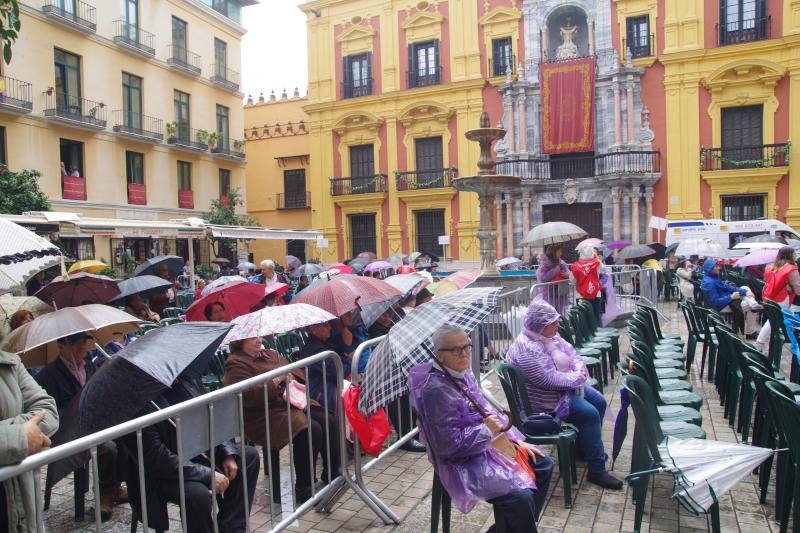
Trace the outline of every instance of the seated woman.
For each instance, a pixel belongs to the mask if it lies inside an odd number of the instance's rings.
[[[707,303],[717,311],[730,311],[733,315],[734,330],[739,333],[744,333],[745,318],[741,303],[742,298],[748,294],[747,290],[735,286],[723,280],[720,275],[720,263],[715,259],[707,259],[703,265],[703,279],[701,285],[701,290]]]
[[[429,451],[429,459],[435,467],[443,486],[458,509],[467,514],[480,499],[496,506],[496,516],[502,516],[510,533],[527,533],[537,531],[535,522],[544,505],[553,466],[552,460],[537,448],[526,443],[523,435],[513,427],[504,435],[528,454],[535,480],[523,467],[493,444],[499,437],[507,423],[506,418],[492,409],[480,392],[477,381],[470,370],[471,346],[465,332],[455,326],[445,325],[434,334],[433,339],[436,360],[416,366],[410,372],[409,385],[413,408],[417,412],[421,436]]]
[[[338,477],[340,469],[339,462],[338,426],[334,417],[326,414],[319,406],[312,406],[310,421],[303,410],[288,409],[283,397],[290,375],[276,378],[266,384],[268,400],[269,416],[265,417],[264,385],[249,389],[243,393],[243,405],[246,438],[262,446],[275,450],[282,449],[292,440],[294,464],[296,474],[295,493],[298,504],[307,501],[312,495],[311,489],[317,455],[321,453],[325,463],[328,455],[324,448],[325,420],[327,415],[330,441],[330,457],[333,468],[324,467],[323,479],[328,481],[328,472],[333,472],[333,478]],[[255,337],[232,342],[230,346],[232,351],[225,364],[224,383],[227,386],[267,372],[288,364],[276,351],[262,349],[261,338]],[[314,466],[309,462],[309,446],[314,458]],[[269,429],[270,441],[266,437],[267,425]],[[289,436],[290,418],[292,434]],[[311,429],[309,438],[309,424]]]
[[[602,422],[606,407],[606,402],[603,396],[593,388],[585,385],[588,378],[588,372],[585,365],[572,346],[558,335],[558,322],[560,317],[556,309],[542,299],[537,298],[530,303],[523,321],[523,330],[507,352],[507,362],[519,367],[524,377],[531,406],[534,412],[526,414],[547,413],[576,426],[579,432],[577,442],[578,448],[587,462],[588,473],[587,480],[604,488],[621,490],[623,483],[608,473],[605,464],[607,458],[602,440]]]
[[[156,322],[160,321],[160,316],[156,313],[152,311],[149,307],[143,300],[139,294],[133,294],[125,299],[125,311],[134,316],[142,320]]]

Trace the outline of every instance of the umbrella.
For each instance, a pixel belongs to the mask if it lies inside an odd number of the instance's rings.
[[[439,297],[459,290],[459,288],[456,284],[451,281],[443,281],[439,282],[435,282],[426,288],[436,297]]]
[[[291,255],[287,255],[286,257],[285,255],[285,262],[287,266],[287,267],[291,267],[292,269],[296,269],[302,266],[303,264],[301,260],[295,256]]]
[[[356,257],[356,258],[365,259],[369,261],[374,261],[378,259],[377,255],[373,252],[360,252]]]
[[[96,432],[132,419],[173,384],[180,374],[192,381],[200,377],[231,326],[226,324],[203,322],[173,324],[169,327],[154,330],[116,354],[100,368],[86,384],[82,392],[80,408],[80,432],[84,435]]]
[[[439,261],[439,257],[434,254],[427,252],[423,251],[419,253],[419,255],[413,260],[416,262],[423,261],[426,257],[428,262],[437,262]]]
[[[657,252],[648,246],[639,244],[641,245],[632,245],[621,250],[618,256],[619,260],[634,259],[653,255]]]
[[[294,270],[289,273],[290,278],[298,279],[303,276],[306,276],[310,278],[317,275],[326,269],[321,265],[313,263],[307,263]]]
[[[10,331],[10,319],[13,314],[19,310],[26,310],[30,312],[36,317],[52,312],[54,309],[37,298],[32,296],[12,296],[7,294],[0,296],[0,320],[2,320],[2,324],[0,324],[0,339]]]
[[[403,260],[407,257],[407,255],[402,253],[397,253],[390,255],[386,260],[387,262],[392,264],[396,266],[399,266],[403,264]]]
[[[734,266],[741,267],[746,267],[764,265],[775,261],[778,253],[778,249],[757,249],[737,260],[734,264]]]
[[[230,265],[232,264],[230,260],[226,258],[222,257],[217,257],[211,262],[221,266],[226,265]]]
[[[330,265],[325,269],[328,271],[337,270],[341,274],[353,274],[353,269],[349,266],[342,263],[338,263]]]
[[[395,288],[384,281],[369,277],[365,277],[348,274],[341,274],[326,280],[318,279],[314,284],[302,290],[295,298],[295,302],[310,304],[325,310],[336,316],[341,316],[354,310],[361,306],[367,306],[381,302],[388,301],[397,302],[402,294]]]
[[[378,272],[384,270],[390,270],[395,269],[393,265],[385,261],[374,261],[366,266],[363,271],[369,273]]]
[[[41,300],[58,308],[72,307],[81,305],[85,302],[94,303],[105,303],[119,295],[120,291],[117,282],[109,277],[82,272],[72,275],[55,277],[51,282],[40,289],[35,295]]]
[[[415,311],[393,326],[383,341],[371,352],[362,384],[359,410],[368,416],[395,399],[403,395],[407,389],[407,376],[412,367],[430,361],[430,353],[433,348],[431,337],[435,331],[445,324],[456,326],[469,333],[479,325],[497,305],[498,295],[502,287],[484,287],[466,289],[437,298],[416,308]]]
[[[453,273],[443,279],[442,281],[448,281],[453,283],[460,289],[465,288],[474,283],[479,278],[482,273],[481,269],[465,269]]]
[[[736,244],[741,244],[748,243],[746,244],[757,243],[776,243],[784,245],[788,244],[786,239],[782,237],[777,236],[768,234],[760,234],[762,235],[757,235],[744,239]]]
[[[575,225],[568,222],[558,221],[541,224],[531,229],[521,243],[533,246],[553,244],[581,238],[586,236],[587,232]]]
[[[57,340],[63,337],[82,332],[87,332],[96,338],[98,345],[105,346],[118,334],[126,334],[137,330],[140,320],[133,316],[116,308],[100,304],[91,304],[74,307],[67,307],[42,316],[10,333],[5,339],[1,349],[6,351],[21,354],[23,362],[27,368],[45,366],[58,357]]]
[[[97,273],[109,267],[104,263],[100,261],[94,260],[81,260],[83,261],[78,261],[71,265],[67,272],[70,274],[81,272]]]
[[[418,258],[423,254],[417,251],[413,251],[408,257],[409,261],[414,262],[415,262],[417,258]]]
[[[156,275],[156,268],[160,266],[162,263],[166,264],[170,277],[177,277],[181,272],[185,264],[185,260],[181,256],[163,255],[151,258],[138,265],[134,271],[133,277],[146,274],[151,275]]]
[[[61,250],[50,242],[27,229],[9,220],[0,219],[0,265],[0,291],[6,291],[25,285],[36,273],[59,263],[62,254]]]
[[[290,285],[283,283],[279,282],[275,282],[268,285],[264,287],[264,297],[274,294],[279,297],[285,294],[289,289]]]
[[[647,247],[648,246],[656,252],[653,258],[656,259],[664,259],[666,256],[666,246],[657,242],[652,243],[647,243]]]
[[[657,270],[663,273],[664,268],[656,258],[650,258],[642,263],[641,268],[647,268]]]
[[[387,277],[384,281],[395,288],[402,293],[402,300],[413,294],[416,294],[429,283],[424,277],[416,274],[399,274]]]
[[[628,408],[630,404],[628,396],[627,389],[623,388],[620,389],[620,409],[617,415],[613,431],[612,456],[612,471],[615,463],[627,435],[628,416]]]
[[[675,252],[677,256],[682,257],[700,256],[705,255],[711,243],[709,240],[698,238],[691,238],[679,242]]]
[[[152,275],[143,275],[119,282],[118,286],[120,290],[119,294],[106,303],[118,302],[126,298],[135,294],[143,294],[152,291],[165,290],[173,286],[173,283],[160,277]]]
[[[741,444],[701,439],[681,439],[666,436],[665,441],[658,445],[664,469],[673,474],[673,496],[685,507],[696,514],[708,512],[721,496],[750,474],[754,469],[773,454],[775,450]]]
[[[613,250],[615,249],[620,250],[625,248],[631,245],[631,243],[627,241],[623,240],[615,240],[610,243],[606,244],[606,248]]]
[[[356,258],[347,262],[348,268],[352,269],[353,273],[360,273],[364,270],[366,266],[374,261],[362,258]]]
[[[233,327],[222,344],[227,344],[236,340],[280,334],[306,327],[310,325],[323,323],[337,318],[337,317],[318,307],[302,303],[293,303],[287,306],[267,307],[251,313],[237,317],[232,321]]]
[[[205,286],[201,292],[201,297],[203,297],[210,293],[213,290],[217,288],[228,284],[246,282],[246,279],[238,275],[234,275],[230,276],[222,276],[210,282]]]
[[[758,249],[773,249],[777,250],[783,247],[789,245],[784,243],[767,241],[761,242],[753,242],[747,243],[743,241],[732,247],[735,249],[747,249],[751,250]]]
[[[596,238],[587,238],[577,244],[574,250],[578,250],[581,248],[586,246],[590,246],[594,248],[597,248],[603,245],[602,239]]]
[[[252,271],[256,270],[256,266],[253,262],[244,261],[239,263],[236,267],[237,271]]]
[[[520,265],[524,262],[520,259],[515,257],[506,257],[496,261],[496,267],[500,268],[502,267],[516,265]]]
[[[239,283],[228,283],[214,288],[203,296],[198,300],[192,303],[186,312],[187,321],[206,321],[205,310],[209,305],[218,303],[223,305],[225,314],[225,320],[229,321],[236,317],[249,313],[265,297],[265,287],[260,284],[250,283],[240,277]]]
[[[672,254],[676,253],[676,251],[679,245],[679,243],[675,242],[677,243],[673,243],[666,247],[664,252],[665,256],[666,257]]]

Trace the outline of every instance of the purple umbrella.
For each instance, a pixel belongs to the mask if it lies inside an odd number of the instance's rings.
[[[612,463],[612,469],[613,471],[615,461],[620,453],[622,445],[627,435],[628,415],[629,398],[628,397],[627,391],[624,387],[620,389],[620,411],[618,412],[614,427],[613,434]]]
[[[735,266],[740,267],[746,267],[762,265],[774,262],[778,254],[779,249],[756,249],[735,262]]]
[[[621,240],[617,240],[612,242],[605,245],[607,249],[622,249],[627,247],[631,245],[631,243],[627,241]]]
[[[369,264],[364,268],[364,272],[370,273],[384,270],[388,270],[395,269],[393,265],[385,261],[376,261]]]

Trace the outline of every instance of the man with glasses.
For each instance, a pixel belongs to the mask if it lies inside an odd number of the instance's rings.
[[[481,393],[476,379],[471,371],[472,347],[465,332],[456,326],[444,325],[432,337],[436,360],[413,367],[409,376],[412,405],[417,414],[421,436],[429,451],[429,458],[436,470],[443,486],[458,509],[467,514],[480,499],[496,506],[495,516],[502,516],[505,522],[505,530],[511,533],[537,532],[535,522],[543,508],[553,467],[553,461],[537,448],[525,442],[524,435],[514,428],[505,430],[508,420],[492,408]],[[528,455],[528,470],[500,450],[510,443]]]

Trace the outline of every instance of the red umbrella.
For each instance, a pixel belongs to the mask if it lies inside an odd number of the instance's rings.
[[[259,304],[266,294],[264,285],[252,283],[242,280],[241,282],[229,283],[216,288],[192,304],[186,311],[187,321],[206,321],[205,310],[210,304],[221,303],[224,308],[226,321],[251,312],[253,307]]]
[[[120,294],[120,290],[116,281],[108,277],[84,272],[80,272],[72,275],[60,276],[55,278],[48,284],[35,293],[40,300],[57,308],[74,307],[89,303],[104,303]]]
[[[332,264],[326,268],[327,271],[334,270],[334,269],[338,270],[340,274],[353,274],[353,269],[349,266],[342,263],[337,264]]]
[[[388,301],[398,301],[402,296],[401,292],[387,283],[379,279],[348,274],[333,276],[330,280],[319,280],[299,293],[295,299],[295,303],[306,303],[323,309],[336,316],[341,316],[360,307]]]
[[[443,281],[449,281],[455,284],[460,290],[472,284],[479,278],[482,273],[481,269],[465,269],[453,273],[442,280]]]

